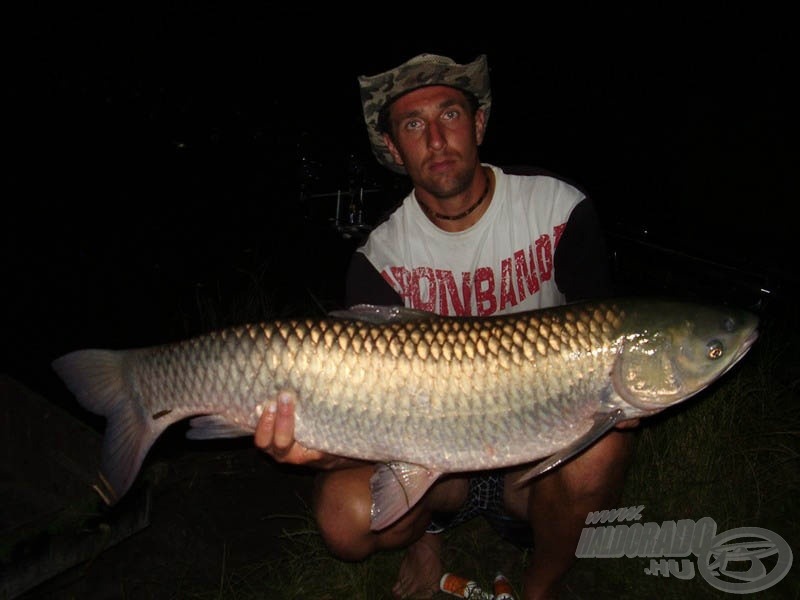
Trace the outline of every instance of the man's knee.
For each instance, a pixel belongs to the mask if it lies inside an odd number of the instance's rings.
[[[582,453],[576,457],[531,483],[531,499],[540,502],[549,502],[553,499],[560,498],[572,502],[588,500],[592,497],[601,502],[614,501],[621,491],[633,450],[632,433],[613,431]]]
[[[370,527],[371,497],[367,478],[358,468],[322,472],[317,476],[314,493],[314,514],[320,533],[331,552],[343,560],[361,560],[374,551]]]
[[[600,496],[612,501],[620,494],[633,451],[633,432],[626,432],[613,431],[573,460],[564,465],[561,472],[562,482],[573,494],[580,496]]]
[[[628,468],[633,452],[634,432],[612,431],[586,452],[584,464],[582,466],[584,471],[594,476],[588,479],[596,484],[611,480],[621,483]]]
[[[332,553],[344,560],[361,560],[376,551],[405,547],[420,538],[430,524],[433,510],[457,510],[463,502],[468,484],[467,478],[452,478],[441,483],[437,482],[424,499],[388,527],[379,531],[372,531],[371,525],[372,497],[370,487],[370,479],[373,473],[372,467],[320,472],[317,476],[314,495],[314,514],[321,534]]]

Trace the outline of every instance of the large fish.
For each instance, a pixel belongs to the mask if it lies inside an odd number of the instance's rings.
[[[746,311],[679,301],[626,298],[603,302],[584,302],[512,315],[489,317],[444,317],[400,308],[362,306],[321,319],[285,320],[234,327],[173,344],[128,350],[79,350],[58,358],[52,365],[84,408],[108,418],[102,452],[100,494],[112,505],[130,488],[151,445],[169,425],[192,416],[188,437],[198,439],[251,435],[264,408],[282,389],[297,392],[295,439],[305,446],[334,454],[380,463],[372,479],[373,529],[382,529],[408,511],[441,474],[499,468],[541,460],[525,478],[541,474],[589,446],[621,420],[649,416],[693,396],[724,374],[745,355],[757,337],[758,317]]]

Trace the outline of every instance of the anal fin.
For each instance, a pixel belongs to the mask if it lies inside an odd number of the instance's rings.
[[[186,438],[194,440],[205,440],[221,438],[232,438],[253,435],[254,430],[245,426],[237,424],[231,421],[224,415],[206,415],[193,418],[189,421],[191,428],[186,434]]]

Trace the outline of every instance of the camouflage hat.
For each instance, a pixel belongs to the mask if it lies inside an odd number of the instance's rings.
[[[457,64],[450,58],[433,54],[421,54],[390,70],[373,76],[358,77],[364,116],[373,152],[379,163],[398,173],[406,173],[405,168],[396,164],[378,128],[379,113],[388,104],[404,94],[422,87],[436,85],[446,85],[471,93],[476,97],[488,120],[491,104],[491,92],[488,65],[486,55],[481,55],[472,62],[464,65]]]

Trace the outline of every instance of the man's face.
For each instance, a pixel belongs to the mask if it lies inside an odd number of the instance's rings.
[[[478,147],[483,138],[485,120],[483,111],[479,110],[473,118],[467,99],[461,91],[445,86],[429,86],[408,93],[396,100],[390,108],[389,118],[394,138],[384,134],[385,141],[397,163],[405,167],[414,185],[421,187],[433,195],[442,199],[461,193],[470,185],[475,169],[479,164]]]

